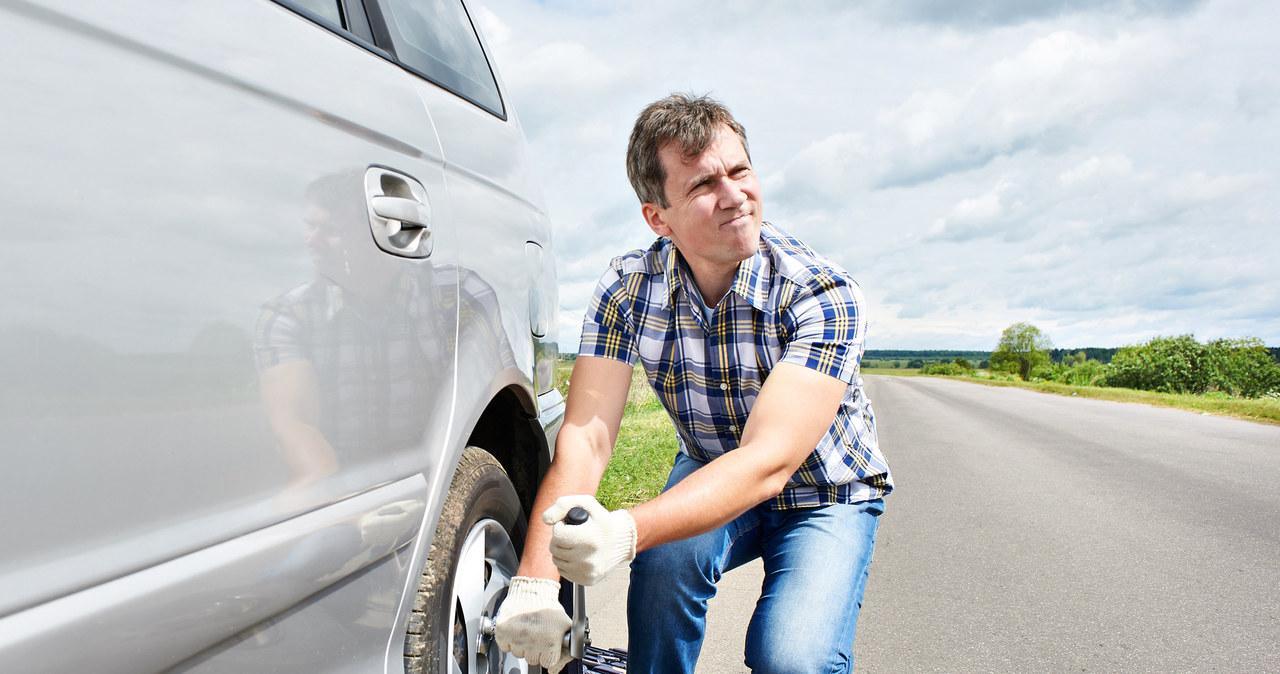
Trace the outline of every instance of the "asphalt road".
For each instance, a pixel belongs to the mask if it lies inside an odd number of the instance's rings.
[[[1056,396],[941,379],[867,376],[867,389],[876,410],[881,443],[898,487],[887,500],[854,650],[858,672],[1091,672],[1280,671],[1280,428],[1183,411]],[[760,569],[752,564],[727,575],[709,613],[709,632],[698,672],[742,672],[742,637],[759,587]],[[588,591],[596,645],[625,646],[625,570]]]

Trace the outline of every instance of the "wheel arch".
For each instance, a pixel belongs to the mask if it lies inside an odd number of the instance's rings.
[[[548,439],[540,424],[536,401],[530,400],[523,389],[507,386],[496,393],[479,416],[467,440],[466,445],[480,447],[495,457],[508,473],[526,513],[531,513],[538,486],[549,465],[551,454]]]

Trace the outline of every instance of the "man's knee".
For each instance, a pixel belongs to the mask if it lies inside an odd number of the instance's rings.
[[[653,582],[666,585],[692,583],[700,585],[704,583],[714,585],[719,576],[714,559],[691,539],[664,544],[638,553],[631,565],[632,573],[632,582]]]
[[[756,674],[841,674],[852,671],[852,655],[842,651],[819,639],[811,639],[800,633],[790,633],[771,640],[748,640],[744,663]]]

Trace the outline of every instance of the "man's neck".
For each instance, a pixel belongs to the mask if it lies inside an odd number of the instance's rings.
[[[738,265],[725,269],[697,269],[691,266],[689,268],[695,284],[701,297],[708,307],[714,308],[728,292],[732,285],[735,278]]]

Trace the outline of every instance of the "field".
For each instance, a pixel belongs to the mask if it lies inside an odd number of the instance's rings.
[[[676,435],[669,418],[644,378],[642,368],[636,367],[614,454],[602,479],[596,498],[608,509],[627,508],[651,499],[660,493],[678,450]],[[563,362],[558,365],[557,380],[561,391],[567,395],[568,384],[572,363]]]

